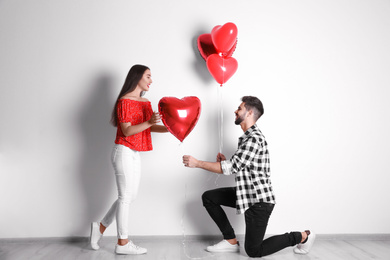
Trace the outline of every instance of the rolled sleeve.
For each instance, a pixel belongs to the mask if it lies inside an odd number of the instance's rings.
[[[232,173],[231,168],[232,170],[232,163],[228,160],[224,160],[226,161],[221,161],[221,167],[224,175],[231,175]]]

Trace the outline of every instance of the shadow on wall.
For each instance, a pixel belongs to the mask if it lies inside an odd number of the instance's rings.
[[[100,221],[115,199],[116,193],[114,173],[111,163],[111,151],[114,144],[116,129],[110,124],[111,112],[114,105],[113,100],[110,100],[110,94],[112,87],[113,78],[108,74],[103,74],[99,75],[94,79],[90,88],[92,91],[84,106],[80,112],[79,123],[83,142],[81,146],[83,150],[80,160],[79,174],[81,184],[85,197],[84,196],[85,204],[83,218],[79,221],[80,225],[77,229],[75,233],[89,234],[90,222],[95,221]]]
[[[202,57],[198,49],[197,42],[198,36],[206,32],[199,32],[202,30],[197,30],[199,31],[192,39],[192,45],[194,52],[195,58],[196,58],[193,63],[193,67],[194,69],[202,80],[203,82],[208,84],[214,80],[212,76],[209,72],[207,67],[206,62]]]

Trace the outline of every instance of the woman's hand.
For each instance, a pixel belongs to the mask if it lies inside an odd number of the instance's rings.
[[[161,118],[159,113],[158,112],[154,112],[150,119],[147,121],[143,121],[145,122],[135,125],[131,125],[131,123],[121,123],[120,126],[121,124],[122,133],[126,136],[130,136],[141,132],[147,129],[148,128],[155,128],[158,123],[160,122]],[[158,129],[159,132],[163,132],[166,131],[166,127],[165,129],[160,126],[161,129]]]
[[[154,125],[158,124],[161,120],[161,117],[159,113],[157,112],[153,112],[153,113],[152,117],[148,120],[148,122],[150,125]]]

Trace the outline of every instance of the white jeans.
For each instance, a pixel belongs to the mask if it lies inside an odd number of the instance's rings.
[[[128,224],[129,206],[132,201],[134,201],[137,195],[140,181],[141,166],[140,155],[138,151],[135,151],[125,146],[116,144],[113,149],[112,154],[112,163],[114,167],[116,180],[118,191],[118,199],[113,204],[101,222],[106,228],[110,225],[116,216],[118,239],[128,239]]]

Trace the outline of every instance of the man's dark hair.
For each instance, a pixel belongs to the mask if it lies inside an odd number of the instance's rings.
[[[264,110],[262,102],[256,97],[252,96],[245,96],[241,99],[245,104],[245,108],[248,110],[252,110],[254,114],[256,121],[264,114]]]

